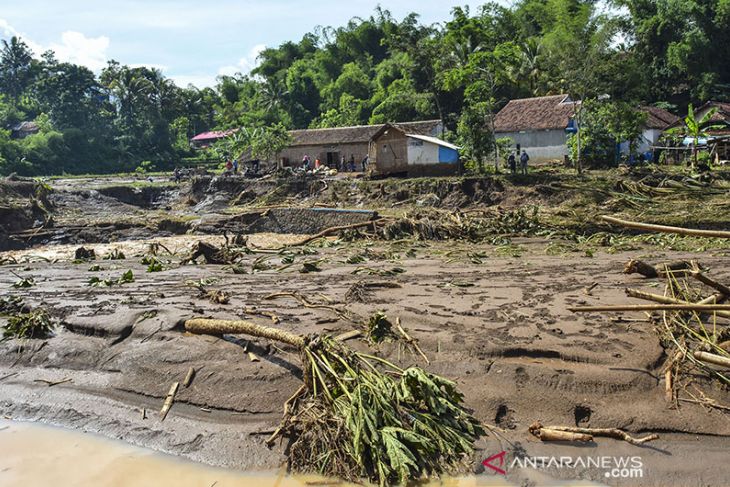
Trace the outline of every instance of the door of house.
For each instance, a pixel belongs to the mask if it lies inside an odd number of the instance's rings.
[[[336,167],[337,167],[338,164],[340,160],[340,153],[338,152],[327,152],[326,161],[327,166],[331,168]]]

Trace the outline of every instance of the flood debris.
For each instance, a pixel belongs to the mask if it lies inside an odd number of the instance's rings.
[[[51,318],[45,309],[41,308],[37,308],[26,313],[13,314],[8,317],[8,322],[3,331],[3,340],[14,338],[21,338],[25,339],[36,338],[45,338],[51,335],[54,327]]]
[[[116,279],[110,278],[102,279],[96,276],[92,276],[87,282],[87,285],[93,287],[105,287],[120,286],[126,283],[134,282],[135,278],[134,277],[133,271],[130,269],[123,273],[120,277]]]
[[[727,325],[730,318],[730,305],[722,303],[730,298],[730,287],[706,275],[695,262],[688,266],[676,266],[672,263],[654,265],[641,265],[647,269],[662,270],[651,277],[664,279],[664,295],[631,288],[626,289],[626,294],[630,297],[661,304],[638,305],[634,304],[572,307],[567,309],[577,312],[598,311],[650,311],[650,321],[654,326],[667,357],[661,371],[665,385],[665,397],[668,402],[676,404],[680,401],[686,401],[689,394],[692,402],[719,409],[725,408],[710,396],[715,381],[722,387],[730,386],[730,354],[726,345],[730,337],[730,329]],[[700,395],[699,399],[688,391],[690,384]],[[666,271],[671,267],[675,267],[675,271]]]
[[[90,261],[96,259],[96,254],[94,248],[86,248],[82,246],[76,249],[74,255],[74,260],[80,262]]]
[[[303,337],[279,329],[262,326],[251,322],[208,319],[192,319],[185,322],[185,330],[198,334],[244,334],[285,343],[299,350],[304,372],[304,384],[284,405],[285,414],[281,424],[270,438],[270,442],[281,436],[289,437],[288,462],[290,470],[298,472],[315,472],[355,481],[364,478],[380,485],[394,485],[447,473],[457,473],[465,470],[474,451],[473,443],[484,431],[481,425],[462,405],[463,399],[454,382],[416,367],[402,369],[384,359],[355,351],[339,341],[325,335]]]

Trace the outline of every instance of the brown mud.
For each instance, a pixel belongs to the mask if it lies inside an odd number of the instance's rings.
[[[593,255],[545,253],[551,242],[541,238],[512,238],[512,244],[521,248],[521,257],[507,256],[491,243],[355,240],[310,248],[317,255],[295,254],[293,264],[277,254],[248,254],[238,264],[246,273],[234,273],[224,265],[178,265],[185,251],[201,238],[220,245],[222,231],[312,233],[332,225],[331,214],[267,209],[249,204],[240,211],[230,205],[241,193],[240,181],[208,182],[206,189],[165,187],[147,204],[147,194],[134,202],[126,191],[97,192],[101,207],[85,205],[80,188],[62,188],[55,194],[54,232],[74,224],[98,229],[97,236],[51,240],[23,251],[0,254],[18,261],[0,266],[0,287],[5,295],[20,295],[30,306],[44,306],[61,325],[53,338],[0,341],[0,414],[9,418],[44,422],[96,433],[217,466],[251,470],[278,468],[284,461],[284,444],[269,449],[264,442],[280,421],[282,405],[300,385],[302,373],[295,349],[247,337],[188,336],[180,324],[190,317],[243,318],[272,326],[272,319],[261,312],[278,315],[278,327],[298,334],[347,332],[358,326],[330,310],[304,307],[292,298],[265,299],[274,292],[295,292],[366,318],[378,309],[400,320],[431,360],[430,366],[392,342],[380,345],[379,354],[401,365],[417,364],[456,381],[479,420],[496,427],[479,445],[473,466],[477,484],[502,478],[480,465],[481,461],[505,449],[509,461],[519,455],[642,456],[643,478],[606,478],[604,469],[507,469],[506,481],[522,485],[580,479],[614,485],[722,485],[728,477],[727,454],[730,443],[728,413],[689,403],[666,403],[661,369],[666,357],[656,332],[642,314],[572,314],[568,305],[627,303],[623,288],[649,285],[645,279],[621,273],[629,258],[663,260],[698,259],[712,265],[714,279],[730,283],[730,255],[719,250],[711,255],[651,248]],[[660,433],[661,439],[639,447],[603,437],[586,445],[540,444],[526,429],[535,421],[555,425],[622,428],[633,434]],[[477,183],[444,180],[444,193],[433,192],[440,201],[468,198],[480,205],[541,199],[539,190],[507,189],[487,180]],[[112,241],[117,236],[97,225],[122,218],[139,226],[118,230],[126,242],[91,246],[100,257],[118,247],[127,254],[127,259],[72,263],[72,246],[52,245],[60,241],[85,244]],[[177,255],[158,254],[172,263],[162,272],[148,273],[140,260],[149,242],[163,243]],[[171,383],[182,381],[191,366],[197,371],[190,387],[181,387],[165,421],[157,416]],[[186,282],[208,280],[207,289],[223,289],[231,296],[228,304],[213,303]],[[296,235],[249,235],[255,247],[274,247],[297,240]],[[110,287],[89,287],[89,277],[116,278],[131,268],[135,281]],[[405,196],[383,196],[389,203],[368,206],[387,212],[395,201],[421,200],[429,194],[410,188]],[[292,183],[296,191],[286,196],[310,205],[322,199],[305,184]],[[162,220],[185,221],[187,235],[165,236],[158,228]],[[353,195],[337,195],[362,210],[359,181],[336,181],[353,189]],[[37,284],[25,289],[11,288],[18,276],[32,276]],[[730,404],[730,392],[716,386],[711,396],[721,404]],[[269,183],[260,180],[248,188],[260,199]],[[320,272],[301,272],[303,262],[317,261]],[[226,203],[217,210],[199,203],[217,198]],[[335,218],[373,218],[367,211]],[[365,293],[353,293],[360,283],[370,283]],[[350,346],[365,349],[364,343],[351,339]],[[278,228],[267,217],[286,221]],[[394,182],[368,182],[371,188]]]

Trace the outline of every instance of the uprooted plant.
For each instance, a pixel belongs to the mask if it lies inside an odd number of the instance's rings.
[[[47,312],[43,309],[39,308],[26,313],[15,314],[8,317],[8,322],[3,331],[3,340],[14,338],[42,338],[50,335],[53,329],[53,324],[51,319]]]
[[[304,385],[284,404],[284,419],[269,441],[284,435],[289,438],[288,463],[291,470],[301,472],[316,472],[352,480],[366,478],[381,485],[400,484],[423,477],[463,471],[471,460],[474,440],[484,432],[479,422],[462,406],[463,396],[452,381],[415,367],[403,369],[381,358],[352,350],[342,343],[326,335],[302,337],[288,332],[243,321],[192,319],[185,323],[186,331],[202,334],[246,334],[286,343],[295,347],[300,351],[304,374]]]

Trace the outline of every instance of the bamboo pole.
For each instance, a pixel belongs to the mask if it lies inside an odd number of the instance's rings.
[[[670,226],[628,221],[608,216],[600,217],[606,222],[630,228],[663,233],[669,233],[690,236],[713,238],[730,238],[730,231],[703,230],[699,229],[692,229]]]
[[[163,404],[163,406],[160,412],[160,420],[164,421],[169,411],[173,404],[175,396],[178,390],[179,386],[179,382],[174,382],[171,386]]]
[[[695,351],[693,355],[698,360],[720,366],[730,369],[730,358],[706,352],[700,351]]]
[[[639,445],[659,438],[658,434],[651,434],[642,438],[635,438],[620,429],[614,428],[588,428],[576,427],[554,426],[545,426],[541,429],[546,430],[569,432],[593,436],[609,437],[612,438],[622,440],[635,445]]]
[[[631,297],[653,301],[664,304],[703,305],[716,303],[721,296],[717,294],[714,294],[696,303],[694,303],[656,294],[644,292],[642,291],[630,288],[626,288],[625,291],[628,296]],[[730,318],[730,312],[726,311],[713,311],[716,315],[721,317]]]
[[[304,348],[305,344],[304,338],[298,335],[282,330],[270,327],[262,326],[255,323],[243,320],[198,319],[191,319],[184,322],[185,330],[191,333],[219,335],[224,334],[244,334],[257,337],[265,338],[289,344],[300,349]]]
[[[624,311],[693,311],[710,312],[719,310],[730,311],[730,304],[658,304],[656,305],[614,305],[590,306],[568,307],[567,309],[572,312],[601,312]]]
[[[719,282],[712,279],[701,272],[697,270],[692,270],[689,274],[694,278],[707,285],[708,286],[713,288],[719,292],[726,297],[730,297],[730,288]]]

